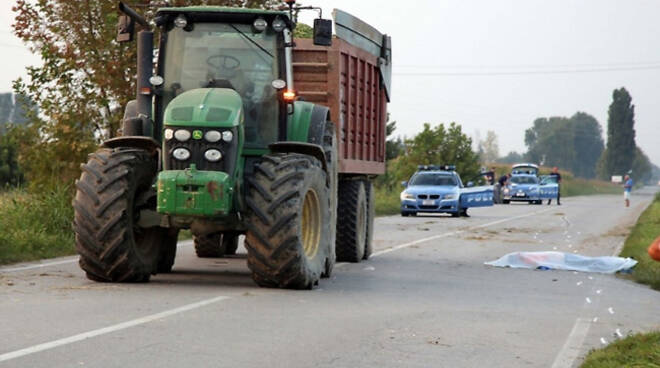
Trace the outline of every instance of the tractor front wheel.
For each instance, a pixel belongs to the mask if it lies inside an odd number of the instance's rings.
[[[158,227],[143,228],[139,226],[140,214],[142,210],[155,210],[155,192],[152,187],[157,171],[157,160],[155,156],[142,149],[116,148],[118,149],[102,149],[91,155],[87,164],[83,165],[81,178],[76,182],[77,191],[73,202],[74,212],[74,228],[76,249],[80,256],[79,264],[89,278],[96,281],[115,282],[145,282],[158,271],[162,245],[170,230]]]
[[[298,289],[310,289],[317,285],[329,262],[329,257],[333,256],[331,238],[331,186],[319,160],[310,156],[292,153],[266,155],[255,167],[254,176],[250,178],[246,202],[249,209],[248,227],[245,243],[248,253],[248,265],[252,272],[253,279],[259,286]]]

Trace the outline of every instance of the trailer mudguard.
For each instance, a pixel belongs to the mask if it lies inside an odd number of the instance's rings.
[[[463,188],[459,190],[460,196],[460,207],[463,208],[480,207],[484,207],[493,206],[493,190],[492,186],[484,186],[480,187],[468,188]]]
[[[554,183],[550,183],[548,184],[540,185],[539,188],[539,198],[542,199],[553,199],[557,198],[558,194],[559,187],[558,184]]]

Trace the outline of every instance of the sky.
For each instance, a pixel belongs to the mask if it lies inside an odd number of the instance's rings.
[[[460,123],[467,134],[484,138],[490,129],[498,135],[501,155],[512,151],[525,152],[524,133],[537,117],[570,116],[579,111],[594,115],[606,131],[607,113],[614,89],[624,87],[631,93],[636,111],[637,143],[655,164],[660,164],[660,24],[656,16],[660,13],[660,0],[416,0],[412,1],[354,0],[299,0],[299,4],[323,6],[325,18],[330,17],[333,8],[339,8],[352,14],[392,36],[394,69],[392,99],[389,110],[398,127],[396,134],[411,136],[421,130],[424,123]],[[24,73],[25,66],[39,64],[39,59],[31,54],[11,33],[13,0],[2,0],[0,7],[0,50],[4,56],[0,76],[0,92],[11,90],[11,81]],[[302,20],[309,24],[315,13],[310,12]]]

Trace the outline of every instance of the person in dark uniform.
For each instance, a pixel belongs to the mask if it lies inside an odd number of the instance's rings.
[[[490,171],[485,172],[485,178],[487,182],[488,185],[494,185],[495,183],[496,171],[495,167],[492,167]]]
[[[550,172],[550,176],[555,177],[556,182],[558,187],[557,196],[556,201],[557,199],[557,205],[561,205],[560,200],[560,193],[561,175],[558,171],[558,167],[553,167],[553,169],[551,173]],[[550,205],[551,203],[551,199],[549,199],[547,204]]]
[[[494,196],[494,203],[501,204],[502,202],[502,189],[505,187],[508,180],[511,176],[511,174],[506,174],[499,178],[497,182],[494,186],[493,192]]]

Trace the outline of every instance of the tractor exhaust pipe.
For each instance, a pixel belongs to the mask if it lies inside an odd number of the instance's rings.
[[[137,76],[137,96],[136,94],[138,116],[142,121],[142,135],[147,136],[153,136],[153,124],[152,120],[153,94],[152,88],[150,80],[153,75],[153,56],[154,34],[152,31],[142,31],[138,33]]]
[[[118,41],[125,42],[132,40],[133,36],[134,23],[138,23],[144,29],[137,34],[137,73],[136,110],[136,115],[127,117],[123,123],[123,136],[142,136],[153,137],[153,119],[152,115],[153,99],[153,92],[150,80],[153,75],[153,62],[154,34],[147,20],[133,9],[120,1],[118,8],[121,13],[126,14],[122,17],[128,17],[131,21],[120,22],[119,30]]]

